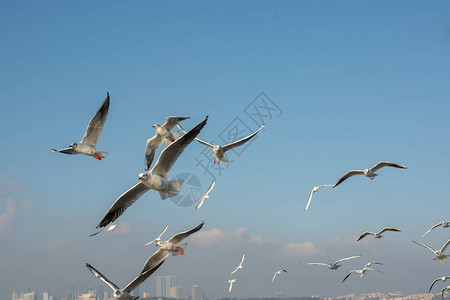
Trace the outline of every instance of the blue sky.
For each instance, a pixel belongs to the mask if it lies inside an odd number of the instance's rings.
[[[170,257],[158,274],[176,274],[178,283],[188,288],[193,284],[202,285],[208,298],[227,297],[228,274],[239,262],[242,251],[247,253],[247,269],[243,269],[231,293],[233,297],[268,296],[282,290],[286,296],[333,295],[377,291],[424,292],[434,278],[447,274],[448,268],[431,260],[432,254],[409,241],[413,238],[439,248],[450,236],[443,228],[420,240],[419,236],[431,226],[448,218],[449,123],[448,119],[450,23],[448,2],[390,1],[299,1],[163,2],[76,1],[22,2],[4,1],[0,3],[0,27],[2,31],[0,66],[1,131],[0,218],[1,263],[0,296],[9,298],[12,291],[30,288],[62,296],[71,283],[80,288],[101,283],[83,267],[87,260],[122,287],[133,278],[154,249],[142,246],[169,224],[168,236],[207,221],[202,233],[191,241],[185,257]],[[189,129],[209,114],[209,121],[199,137],[219,142],[219,135],[237,117],[252,130],[259,128],[243,111],[262,91],[281,109],[282,114],[266,120],[266,128],[241,156],[229,155],[235,161],[219,176],[211,197],[198,212],[193,207],[180,208],[151,191],[125,212],[117,233],[88,238],[115,198],[137,182],[137,174],[143,171],[145,141],[154,134],[153,124],[163,122],[168,115],[191,116],[183,125]],[[111,96],[110,114],[97,148],[110,153],[101,163],[90,157],[56,154],[49,151],[82,139],[87,124],[108,91]],[[334,183],[345,171],[369,167],[383,159],[408,165],[408,170],[383,169],[374,181],[354,177],[333,190],[324,189],[315,194],[309,212],[302,211],[312,186]],[[212,182],[193,161],[204,148],[193,142],[176,163],[170,175],[191,172],[205,188]],[[348,270],[361,267],[369,260],[383,261],[385,274],[368,274],[364,279],[340,283]],[[301,261],[331,261],[356,254],[364,256],[335,271],[299,265]],[[365,230],[377,230],[389,225],[403,229],[402,233],[386,234],[386,238],[355,243],[355,237]],[[269,285],[273,272],[284,267],[290,272],[273,285]],[[154,278],[150,278],[140,289],[154,292]]]

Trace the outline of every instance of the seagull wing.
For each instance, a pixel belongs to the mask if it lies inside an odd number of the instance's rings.
[[[161,176],[166,179],[170,170],[178,158],[183,152],[185,148],[189,145],[200,132],[207,122],[208,116],[196,126],[187,133],[172,143],[163,150],[160,155],[157,161],[151,171],[151,173]]]
[[[439,223],[437,224],[432,227],[426,232],[422,235],[420,236],[422,237],[429,233],[430,231],[443,224],[441,223]]]
[[[106,97],[99,109],[90,121],[84,136],[80,143],[87,144],[95,148],[103,129],[108,115],[110,102],[110,97],[108,92]]]
[[[165,226],[165,227],[158,237],[151,241],[145,244],[146,245],[148,245],[156,241],[160,241],[163,234],[164,234],[168,227],[168,225]]]
[[[378,163],[370,169],[371,171],[375,172],[380,169],[384,167],[393,167],[398,168],[407,169],[407,167],[396,163],[384,161],[382,161]]]
[[[357,238],[357,241],[361,240],[363,238],[368,235],[375,235],[375,234],[371,232],[367,232],[367,231],[363,233]]]
[[[195,140],[196,140],[202,144],[211,148],[212,148],[215,146],[211,144],[196,137]],[[177,126],[184,134],[188,133],[180,126],[182,125],[177,124]]]
[[[352,170],[346,173],[334,184],[333,188],[334,188],[344,181],[350,177],[357,175],[363,175],[364,173],[364,171],[362,170]]]
[[[243,263],[245,258],[245,254],[243,254],[241,260],[239,264],[239,266],[242,266]]]
[[[308,201],[304,210],[306,210],[304,211],[308,210],[312,197],[312,196],[314,192],[314,188],[313,188],[310,193],[309,196]]]
[[[341,282],[342,283],[354,272],[356,272],[356,270],[353,270],[347,274]]]
[[[329,267],[331,265],[324,263],[303,263],[301,264],[312,265],[320,265]]]
[[[159,264],[152,268],[144,272],[139,275],[125,287],[122,291],[128,293],[129,293],[135,289],[142,283],[151,275],[163,264],[165,260],[164,260],[159,263]]]
[[[428,293],[430,293],[432,288],[437,281],[442,281],[442,277],[438,277],[440,278],[435,279],[432,283],[428,291]],[[446,281],[448,278],[449,280],[450,276],[446,276],[444,277]]]
[[[145,170],[148,170],[150,167],[152,162],[153,162],[156,151],[162,144],[164,140],[157,132],[152,138],[148,139],[146,143],[145,158]]]
[[[231,292],[233,284],[235,281],[236,280],[229,280],[229,292]]]
[[[168,130],[171,131],[175,126],[176,125],[180,122],[184,120],[189,119],[189,117],[182,117],[170,116],[169,118],[168,116],[165,122],[162,126],[163,127]]]
[[[277,272],[276,271],[272,279],[272,281],[273,283],[276,277],[279,273]]]
[[[413,242],[432,251],[433,252],[435,252],[435,250],[429,246],[415,241],[411,241]]]
[[[352,259],[361,257],[361,255],[357,255],[355,256],[349,257],[338,260],[332,264],[334,265],[342,261],[344,261]]]
[[[391,228],[387,227],[389,228],[384,228],[378,233],[381,234],[386,231],[390,231],[401,232],[401,231],[400,229],[392,228]]]
[[[226,145],[222,147],[223,152],[225,152],[234,148],[242,145],[254,137],[264,126],[263,124],[257,131],[246,137],[232,143]]]
[[[134,186],[124,193],[114,202],[105,216],[95,228],[104,227],[113,222],[123,214],[126,209],[134,203],[145,193],[150,189],[141,182],[139,182]]]
[[[69,147],[70,148],[59,149],[61,150],[52,149],[52,152],[58,152],[67,154],[71,155],[78,154],[73,148]]]
[[[203,227],[204,223],[204,221],[202,221],[199,225],[192,229],[184,232],[179,233],[175,235],[168,240],[169,243],[178,244],[183,240],[192,234],[198,231]]]
[[[441,252],[444,252],[446,248],[447,248],[450,243],[450,238],[441,249]]]
[[[121,289],[111,281],[108,279],[101,273],[92,266],[90,264],[86,263],[86,268],[91,272],[97,277],[104,282],[109,286],[115,291],[117,291]]]
[[[141,271],[141,275],[142,274],[154,268],[159,265],[170,255],[170,251],[159,248],[155,253],[148,258],[143,267]]]

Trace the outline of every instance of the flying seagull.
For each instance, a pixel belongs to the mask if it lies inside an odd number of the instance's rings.
[[[355,255],[357,256],[353,256],[345,258],[338,260],[331,264],[321,263],[303,263],[301,264],[312,265],[320,265],[327,266],[328,268],[333,270],[339,268],[341,265],[339,262],[348,260],[361,257],[361,255]]]
[[[443,266],[443,264],[442,260],[444,260],[446,263],[446,257],[450,256],[448,255],[444,255],[444,252],[449,244],[450,244],[450,239],[449,239],[440,250],[435,250],[429,246],[418,242],[414,241],[413,242],[432,251],[434,253],[435,257],[433,260],[439,260]]]
[[[422,235],[420,236],[422,237],[429,233],[429,232],[437,227],[442,225],[443,228],[447,228],[450,227],[450,221],[444,221],[442,222],[437,224],[432,227],[426,232]]]
[[[204,145],[209,147],[213,149],[212,155],[214,158],[214,164],[217,160],[218,163],[223,162],[227,163],[228,161],[226,157],[224,156],[225,152],[234,148],[242,145],[254,137],[264,126],[263,124],[257,131],[246,137],[232,143],[228,144],[224,146],[217,145],[213,145],[198,138],[196,138],[197,141]],[[177,123],[177,127],[183,132],[186,133],[184,129],[178,124]]]
[[[139,178],[140,182],[121,195],[112,205],[107,213],[97,226],[97,228],[106,226],[117,219],[130,206],[140,198],[143,194],[152,189],[159,191],[161,199],[165,199],[177,195],[181,189],[183,183],[183,179],[171,180],[172,181],[167,180],[168,174],[174,164],[178,158],[183,152],[186,147],[191,143],[205,125],[208,117],[205,118],[205,119],[183,136],[172,143],[163,150],[160,155],[152,170],[147,173],[143,173],[139,174]]]
[[[348,273],[344,278],[341,283],[343,283],[352,273],[356,273],[360,275],[360,279],[366,272],[367,271],[371,270],[373,271],[377,271],[381,273],[383,273],[384,272],[375,269],[369,268],[362,268],[364,269],[357,270],[353,270]]]
[[[391,228],[387,227],[389,228],[384,228],[380,231],[377,233],[369,232],[367,231],[361,234],[357,239],[357,241],[361,240],[362,239],[368,235],[373,235],[375,239],[376,238],[379,239],[384,236],[381,235],[381,234],[386,231],[392,231],[399,232],[402,230],[394,228]]]
[[[110,102],[110,97],[108,92],[107,95],[99,109],[90,121],[83,138],[80,143],[75,142],[71,144],[68,148],[60,149],[61,150],[52,149],[52,152],[58,152],[72,155],[75,154],[84,154],[90,156],[92,156],[98,160],[107,157],[108,152],[96,150],[96,145],[99,139],[101,134],[108,115]]]
[[[157,265],[161,262],[165,260],[170,254],[175,255],[183,255],[187,244],[180,244],[182,241],[194,233],[200,230],[203,227],[204,223],[203,220],[199,225],[192,229],[177,234],[173,236],[167,241],[160,241],[154,246],[160,247],[146,262],[143,269],[141,273],[148,269],[150,269]]]
[[[448,286],[444,288],[441,290],[442,299],[444,299],[444,292],[448,290],[450,290],[450,286]]]
[[[228,281],[229,285],[229,290],[228,288],[229,294],[231,292],[232,288],[234,282],[236,282],[236,278],[232,279]]]
[[[374,179],[378,174],[374,173],[378,170],[384,167],[393,167],[398,168],[407,169],[407,167],[396,163],[384,161],[381,161],[371,168],[370,169],[360,170],[353,170],[346,173],[334,184],[333,188],[334,188],[347,179],[355,175],[366,175],[364,176],[371,178],[369,179]]]
[[[430,287],[428,291],[428,293],[430,293],[433,286],[437,281],[440,281],[445,282],[448,278],[449,280],[450,276],[442,276],[444,277],[440,277],[436,279],[432,282]]]
[[[126,300],[134,300],[139,298],[139,296],[132,296],[130,293],[134,290],[148,278],[152,274],[163,264],[164,260],[158,264],[150,269],[148,269],[142,272],[132,281],[128,284],[125,288],[121,289],[92,266],[86,262],[87,269],[91,272],[97,277],[108,285],[114,291],[113,296],[115,299]]]
[[[275,273],[272,279],[272,281],[273,283],[277,275],[283,274],[281,273],[283,272],[287,273],[287,271],[283,269],[281,270],[280,270],[276,272]]]
[[[168,227],[168,225],[165,226],[165,227],[158,237],[151,241],[145,244],[145,245],[149,245],[154,242],[156,241],[157,242],[161,241],[161,238],[162,236],[166,231]]]
[[[198,205],[197,203],[196,209],[198,209],[202,206],[205,199],[209,199],[210,198],[209,194],[215,185],[215,179],[211,184],[207,191],[201,198],[199,201]]]
[[[363,267],[366,268],[367,268],[374,264],[383,265],[382,263],[374,261],[370,262],[369,262]]]
[[[245,256],[245,254],[243,254],[241,260],[239,264],[234,271],[229,274],[231,275],[235,273],[239,270],[243,268],[243,264]]]
[[[311,191],[309,195],[308,201],[305,208],[305,211],[308,210],[312,197],[313,194],[318,191],[321,187],[332,186],[334,185],[318,185],[320,186],[315,186]]]
[[[114,231],[116,226],[118,225],[116,224],[111,224],[109,227],[105,227],[98,231],[88,236],[90,237],[94,236],[104,231],[112,232]]]
[[[152,125],[156,130],[155,135],[151,138],[147,140],[145,154],[145,170],[149,169],[154,158],[157,149],[162,145],[163,141],[166,141],[166,146],[173,142],[178,138],[178,132],[171,132],[171,131],[175,125],[184,120],[189,119],[189,117],[183,117],[169,116],[166,120],[162,126],[158,124]]]

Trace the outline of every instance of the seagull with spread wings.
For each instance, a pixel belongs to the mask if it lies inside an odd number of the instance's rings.
[[[359,270],[353,270],[348,273],[341,282],[342,283],[353,273],[359,274],[360,276],[361,279],[362,277],[366,272],[370,270],[373,271],[377,271],[381,273],[383,273],[383,272],[378,270],[367,267],[364,268]]]
[[[450,255],[445,255],[444,252],[450,243],[450,239],[449,239],[440,250],[436,250],[429,246],[418,242],[414,241],[413,242],[423,247],[428,249],[434,253],[435,257],[433,260],[439,260],[442,266],[443,264],[442,260],[443,260],[447,263],[446,258],[447,257]]]
[[[312,199],[313,194],[318,191],[321,187],[334,186],[332,185],[318,185],[320,186],[315,186],[311,191],[309,195],[308,201],[305,208],[305,211],[309,209],[310,203]]]
[[[239,270],[243,268],[243,263],[245,258],[245,254],[243,254],[241,260],[239,264],[234,271],[229,274],[231,275],[235,273]]]
[[[450,290],[450,286],[448,286],[444,288],[441,290],[441,294],[443,300],[444,298],[444,292],[448,290]]]
[[[121,289],[118,286],[108,279],[101,273],[92,266],[86,262],[86,266],[88,270],[105,283],[114,291],[113,296],[115,299],[126,300],[135,300],[139,298],[139,296],[132,296],[131,293],[134,290],[148,278],[152,274],[163,264],[164,260],[163,259],[160,263],[151,268],[144,270],[132,281],[128,284],[125,288]]]
[[[445,282],[448,278],[449,280],[450,276],[442,276],[444,277],[440,277],[434,280],[431,284],[429,288],[428,293],[430,293],[432,288],[436,282],[440,281]]]
[[[207,117],[187,133],[165,148],[161,153],[157,161],[150,172],[138,174],[140,182],[121,195],[112,205],[107,213],[97,226],[97,228],[106,226],[121,216],[127,208],[137,201],[141,196],[151,189],[159,191],[161,199],[165,199],[168,197],[172,197],[177,195],[181,189],[183,183],[183,179],[167,180],[168,174],[176,161],[186,148],[200,132],[207,122],[208,117]]]
[[[211,184],[207,191],[201,198],[198,203],[196,207],[196,209],[198,209],[202,206],[205,199],[209,199],[210,198],[209,194],[215,185],[215,179]]]
[[[384,161],[381,161],[371,168],[363,170],[353,170],[346,173],[334,184],[333,188],[334,188],[347,179],[353,176],[358,175],[366,175],[364,176],[371,178],[369,179],[374,179],[378,174],[374,173],[378,170],[384,167],[393,167],[398,168],[407,169],[407,167],[396,163]]]
[[[441,227],[446,228],[450,227],[450,221],[444,221],[442,222],[437,224],[432,227],[426,232],[422,235],[420,236],[422,237],[429,233],[431,231],[439,226],[443,226]]]
[[[196,138],[197,141],[204,145],[209,147],[213,150],[212,155],[214,158],[214,164],[217,160],[218,163],[223,162],[227,163],[228,161],[224,154],[228,151],[242,145],[247,142],[255,136],[264,126],[263,124],[256,132],[255,132],[250,135],[239,140],[231,143],[224,146],[217,145],[213,145],[198,138]],[[183,132],[186,133],[184,129],[178,124],[177,123],[177,127]]]
[[[107,95],[102,104],[96,113],[90,121],[83,138],[80,143],[75,142],[71,144],[68,148],[60,149],[61,150],[52,149],[52,152],[58,152],[71,155],[78,154],[82,154],[92,156],[98,160],[107,157],[108,152],[96,150],[96,146],[101,134],[108,115],[110,102],[110,97],[108,92]]]
[[[387,227],[388,228],[383,228],[383,229],[376,233],[370,232],[367,231],[361,234],[357,239],[357,241],[359,241],[368,235],[373,235],[375,239],[376,238],[379,239],[384,236],[380,235],[384,232],[388,231],[401,232],[401,230],[399,229]]]
[[[272,279],[272,281],[273,283],[275,279],[278,275],[282,274],[282,272],[288,273],[287,272],[287,271],[283,269],[281,270],[280,270],[276,272],[275,273]]]
[[[228,287],[229,294],[231,292],[233,285],[234,282],[236,282],[236,278],[230,280],[228,281],[229,285],[229,289]]]
[[[162,236],[166,231],[168,227],[168,225],[165,226],[165,227],[158,237],[151,241],[145,244],[145,245],[149,245],[154,242],[158,242],[162,240],[162,238],[161,240]]]
[[[174,142],[178,137],[178,132],[171,132],[175,125],[184,120],[189,119],[189,117],[185,117],[169,116],[163,125],[156,124],[152,126],[156,129],[155,135],[151,138],[147,140],[145,154],[145,170],[148,170],[153,162],[156,151],[162,144],[165,140],[166,145],[170,145],[170,143]]]
[[[341,259],[340,259],[331,264],[323,263],[303,263],[301,264],[312,265],[318,265],[327,266],[328,268],[333,270],[338,268],[342,265],[338,263],[340,262],[352,259],[361,257],[361,255],[358,255],[349,257]]]

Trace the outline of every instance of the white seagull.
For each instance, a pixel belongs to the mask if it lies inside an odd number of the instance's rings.
[[[165,199],[177,195],[181,189],[183,183],[183,179],[171,180],[172,181],[167,180],[168,174],[171,169],[178,158],[182,154],[184,150],[194,139],[205,125],[208,117],[207,117],[187,133],[165,148],[161,153],[157,161],[150,172],[138,174],[140,182],[121,195],[112,205],[107,213],[97,226],[97,228],[106,226],[117,219],[130,206],[140,198],[143,194],[152,189],[159,191],[161,199]]]
[[[369,232],[367,231],[361,234],[357,239],[357,241],[361,240],[362,239],[368,235],[373,235],[375,239],[376,238],[379,239],[384,236],[381,235],[381,234],[386,231],[391,231],[400,232],[402,231],[400,229],[392,228],[387,227],[389,228],[384,228],[380,231],[377,233]]]
[[[374,261],[370,262],[369,262],[363,267],[366,268],[367,268],[374,264],[383,265],[382,263]]]
[[[158,237],[151,241],[145,244],[146,245],[150,245],[152,243],[156,241],[157,242],[161,241],[162,236],[166,231],[168,227],[168,225],[165,226],[165,227]]]
[[[201,198],[198,203],[196,207],[196,209],[198,209],[202,206],[205,199],[209,199],[210,198],[209,194],[215,185],[215,179],[211,184],[207,191]]]
[[[257,131],[246,137],[232,143],[228,144],[224,146],[217,145],[213,145],[198,138],[196,138],[197,141],[204,145],[209,147],[213,149],[212,155],[214,158],[214,164],[217,160],[218,163],[223,162],[227,163],[228,161],[226,157],[224,156],[225,152],[234,148],[242,145],[254,137],[264,126],[263,124]],[[182,132],[186,133],[182,127],[178,124],[177,123],[177,126]]]
[[[407,169],[407,167],[396,163],[384,161],[381,161],[371,168],[370,169],[360,170],[354,170],[350,171],[345,174],[334,184],[333,189],[348,178],[353,176],[356,175],[366,175],[364,176],[371,178],[369,179],[374,179],[378,174],[374,173],[378,170],[384,167],[393,167],[398,168]]]
[[[229,285],[229,290],[228,288],[229,294],[231,292],[232,288],[234,282],[236,282],[236,278],[232,279],[228,281]]]
[[[320,186],[315,186],[311,191],[309,195],[308,201],[305,208],[305,211],[308,210],[312,197],[313,194],[318,191],[321,187],[332,186],[334,185],[318,185]]]
[[[348,257],[346,258],[340,259],[331,264],[323,263],[303,263],[301,264],[312,265],[318,265],[327,266],[328,268],[333,270],[339,268],[341,265],[339,262],[348,260],[361,257],[361,255],[357,255],[355,256]]]
[[[440,250],[436,250],[427,245],[414,241],[413,242],[424,247],[428,249],[434,253],[435,257],[433,260],[438,260],[442,263],[440,264],[443,265],[442,259],[443,260],[447,263],[446,258],[447,257],[450,255],[445,255],[444,252],[449,244],[450,244],[450,239],[449,239]]]
[[[420,236],[422,237],[429,233],[429,232],[437,227],[442,225],[443,228],[447,228],[450,227],[450,221],[444,221],[442,222],[437,224],[432,227],[426,232],[422,235]]]
[[[440,277],[436,279],[432,282],[430,287],[429,288],[428,293],[430,293],[433,286],[437,281],[440,281],[445,282],[448,278],[449,280],[450,276],[442,276],[444,277]]]
[[[194,233],[200,230],[204,224],[203,220],[199,225],[192,229],[177,234],[173,236],[167,241],[160,241],[154,246],[160,247],[146,262],[142,271],[152,268],[160,263],[160,262],[165,260],[170,254],[175,255],[184,255],[184,250],[187,246],[187,244],[180,244],[182,241]]]
[[[90,237],[94,236],[104,231],[111,232],[113,232],[115,229],[117,225],[118,224],[111,224],[110,226],[102,228],[102,229],[88,236]]]
[[[98,160],[106,157],[108,153],[104,151],[96,150],[96,145],[99,139],[101,134],[108,115],[110,102],[110,97],[108,92],[107,95],[99,109],[90,121],[83,138],[80,143],[75,142],[71,144],[68,148],[60,149],[61,150],[52,149],[52,152],[58,152],[72,155],[75,154],[82,154],[92,156]]]
[[[343,283],[352,273],[356,273],[360,275],[360,279],[366,272],[367,271],[371,270],[373,271],[377,271],[381,273],[383,273],[384,272],[375,269],[369,268],[362,268],[364,269],[357,270],[353,270],[348,273],[344,278],[341,283]]]
[[[287,271],[283,269],[281,270],[280,270],[276,272],[275,273],[272,279],[272,282],[274,282],[274,281],[277,276],[278,275],[282,274],[282,272],[288,273],[287,272]]]
[[[444,292],[448,290],[450,290],[450,286],[448,286],[444,288],[441,290],[442,299],[444,299]]]
[[[243,254],[241,260],[239,264],[234,271],[229,274],[231,275],[235,273],[239,270],[243,268],[243,264],[245,256],[245,254]]]
[[[150,269],[143,270],[135,279],[128,284],[125,288],[121,289],[92,266],[86,262],[87,269],[91,272],[97,277],[108,285],[114,291],[113,296],[115,299],[126,300],[134,300],[139,298],[139,296],[132,296],[130,293],[140,285],[163,264],[164,260],[158,264]]]
[[[151,138],[147,140],[145,154],[145,170],[149,169],[154,158],[156,151],[161,145],[165,140],[167,145],[173,142],[178,138],[178,132],[171,132],[171,131],[175,125],[184,120],[189,119],[189,117],[183,117],[169,116],[166,120],[162,126],[158,124],[152,125],[156,130],[155,135]]]

